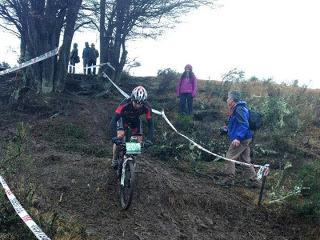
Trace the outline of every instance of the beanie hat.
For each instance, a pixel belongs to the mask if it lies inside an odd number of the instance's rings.
[[[228,98],[231,98],[236,102],[240,101],[241,95],[239,91],[230,91],[228,94]]]

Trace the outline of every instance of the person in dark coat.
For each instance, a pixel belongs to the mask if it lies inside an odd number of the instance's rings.
[[[99,53],[97,49],[95,49],[95,46],[92,42],[91,47],[91,51],[89,63],[89,67],[92,68],[92,72],[94,76],[96,73],[96,67],[95,67],[97,63],[97,58],[99,57]]]
[[[73,48],[70,54],[69,63],[70,61],[69,69],[69,73],[70,73],[74,74],[75,72],[75,64],[80,62],[80,59],[78,53],[78,45],[79,44],[75,43],[73,44]]]
[[[89,43],[87,42],[85,42],[85,48],[83,50],[82,56],[83,62],[84,74],[91,74],[91,69],[89,67],[89,63],[91,56],[91,48],[89,47]]]

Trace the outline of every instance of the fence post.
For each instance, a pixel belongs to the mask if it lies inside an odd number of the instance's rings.
[[[262,180],[262,181],[259,197],[258,206],[262,205],[261,204],[263,193],[264,188],[267,176],[263,175]]]

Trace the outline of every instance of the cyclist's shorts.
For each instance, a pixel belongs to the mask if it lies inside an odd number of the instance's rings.
[[[141,122],[140,118],[136,118],[129,121],[121,117],[117,122],[117,130],[124,130],[128,128],[130,128],[132,136],[133,135],[142,135],[143,133],[142,120]]]

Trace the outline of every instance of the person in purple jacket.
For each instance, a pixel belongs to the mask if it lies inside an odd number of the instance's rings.
[[[188,63],[185,67],[185,70],[180,79],[177,85],[176,91],[176,95],[180,98],[179,108],[179,112],[182,113],[192,114],[193,108],[193,99],[196,95],[197,89],[197,80],[192,70],[192,66]],[[185,110],[185,106],[187,102],[187,111]]]

